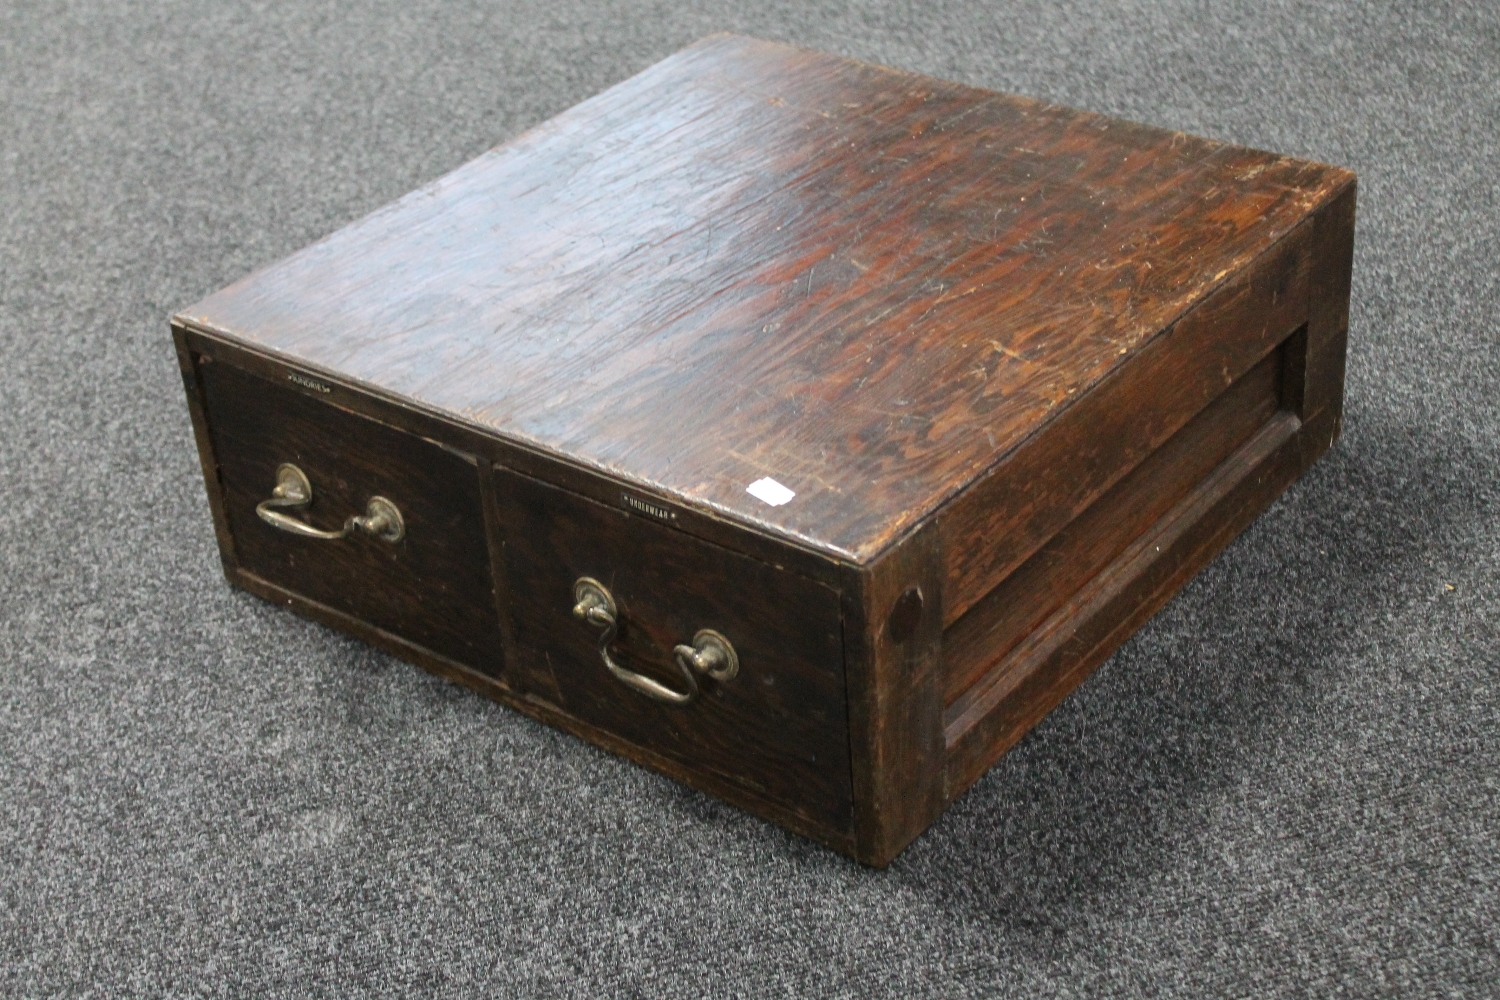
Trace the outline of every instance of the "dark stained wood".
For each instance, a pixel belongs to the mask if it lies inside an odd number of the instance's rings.
[[[1299,419],[1283,410],[1158,522],[1084,586],[1011,653],[953,703],[945,712],[945,739],[948,750],[946,793],[950,800],[963,791],[1107,657],[1294,480],[1300,470]]]
[[[182,312],[184,324],[233,337],[554,454],[696,509],[711,510],[854,562],[868,562],[1046,424],[1060,407],[1088,391],[1351,183],[1347,171],[751,39],[722,35],[693,46],[380,211]],[[744,489],[766,475],[797,491],[794,502],[770,508]]]
[[[191,333],[174,324],[173,329],[174,342],[201,467],[223,570],[231,578],[236,566],[233,537],[225,512],[222,487],[204,409],[203,389],[198,374],[198,366],[203,359],[190,348]]]
[[[691,538],[643,515],[605,506],[506,470],[496,470],[496,489],[516,658],[530,670],[551,670],[561,692],[561,705],[569,714],[683,765],[737,782],[832,831],[848,831],[851,818],[850,767],[839,594],[826,586]],[[672,650],[706,627],[725,635],[739,655],[739,675],[725,682],[702,678],[702,695],[690,705],[664,705],[628,688],[608,672],[599,655],[600,629],[573,618],[574,583],[583,576],[601,581],[619,605],[620,633],[610,648],[616,663],[681,691],[685,683],[673,668]]]
[[[224,513],[239,568],[357,617],[484,672],[498,672],[503,662],[481,503],[479,478],[473,460],[216,361],[199,362],[206,418],[224,498]],[[313,504],[295,517],[322,529],[337,529],[351,513],[362,513],[370,496],[383,495],[396,503],[406,523],[406,538],[393,544],[358,533],[336,541],[302,538],[261,522],[254,509],[272,494],[277,466],[284,462],[298,464],[313,485]]]
[[[594,472],[527,449],[495,449],[496,463],[535,478],[539,478],[604,505],[628,512],[640,513],[643,505],[668,512],[668,519],[653,518],[670,527],[722,547],[728,547],[765,562],[836,588],[842,579],[841,563],[792,539],[780,538],[752,530],[727,518],[717,511],[689,509],[673,499],[625,482],[619,478]]]
[[[942,554],[936,525],[930,523],[872,567],[851,572],[844,594],[845,634],[848,662],[849,715],[854,774],[857,857],[869,865],[884,866],[938,817],[945,803],[942,777],[946,763],[941,696]],[[913,622],[907,620],[912,614],[912,591],[922,597]]]
[[[1319,210],[1314,218],[1312,291],[1304,390],[1298,411],[1307,427],[1303,467],[1308,467],[1338,438],[1342,426],[1343,392],[1355,223],[1356,189],[1352,182],[1334,200]]]
[[[282,359],[266,351],[218,335],[206,334],[174,322],[174,335],[184,343],[184,350],[208,354],[310,398],[333,402],[337,406],[442,445],[548,481],[608,505],[625,507],[625,493],[673,510],[672,527],[721,546],[725,546],[836,587],[842,578],[840,563],[797,541],[749,530],[717,511],[692,509],[608,475],[582,467],[563,456],[545,454],[483,432],[461,420],[406,401],[387,398],[343,376]],[[307,379],[320,383],[330,390],[327,394],[307,387]]]
[[[1268,355],[1157,450],[1045,544],[944,631],[943,642],[945,702],[952,702],[1153,524],[1251,436],[1282,406],[1282,375],[1289,362],[1284,345]]]
[[[953,622],[1220,394],[1306,319],[1310,226],[1305,224],[1137,353],[1132,362],[1058,414],[1042,433],[1017,450],[939,516],[948,558],[946,618]]]
[[[339,629],[413,664],[578,737],[762,817],[785,828],[850,856],[856,853],[852,835],[810,822],[797,812],[758,795],[741,784],[682,764],[674,759],[621,739],[616,735],[569,715],[551,703],[510,687],[504,678],[482,673],[350,615],[237,569],[230,581],[245,590],[308,619]]]
[[[1337,439],[1341,418],[1355,202],[1350,172],[747,38],[716,35],[173,318],[174,332],[224,567],[232,582],[863,860],[883,866]],[[616,658],[672,685],[671,648],[705,627],[725,633],[741,654],[741,674],[686,707],[662,706],[621,685],[599,662],[597,630],[572,618],[574,579],[603,579],[623,611]],[[282,460],[301,463],[315,484],[314,523],[332,527],[378,492],[400,504],[412,534],[396,548],[365,537],[330,544],[280,535],[253,516]],[[766,476],[796,492],[774,507],[745,491]]]
[[[554,706],[562,704],[562,694],[548,660],[518,655],[515,642],[512,609],[515,603],[512,591],[519,588],[523,593],[528,584],[527,580],[511,578],[497,568],[503,568],[505,551],[501,501],[496,491],[494,469],[486,461],[481,468],[481,490],[488,547],[489,565],[498,569],[493,571],[496,584],[494,593],[504,656],[504,670],[499,674],[509,687]]]

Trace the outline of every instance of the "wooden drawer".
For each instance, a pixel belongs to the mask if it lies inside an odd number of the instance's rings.
[[[199,355],[197,364],[236,569],[485,673],[498,673],[502,656],[486,541],[477,464],[461,453],[346,410],[306,393]],[[281,465],[289,463],[301,470],[311,486],[311,504],[275,509],[274,514],[327,531],[340,529],[351,515],[364,514],[371,497],[387,497],[399,512],[403,530],[397,542],[356,530],[337,540],[303,537],[264,521],[256,508],[272,497]]]
[[[508,470],[496,469],[509,612],[518,667],[531,673],[551,668],[566,712],[644,749],[671,757],[693,770],[725,778],[826,828],[846,830],[850,825],[851,799],[839,595],[829,587],[703,541],[642,516],[606,506]],[[735,676],[722,681],[679,664],[673,648],[689,644],[705,628],[719,634],[735,652]],[[575,617],[578,580],[593,579],[610,595],[618,632],[603,650],[606,625]],[[674,694],[698,693],[686,704],[663,703],[610,672],[605,655],[623,672],[645,677]]]

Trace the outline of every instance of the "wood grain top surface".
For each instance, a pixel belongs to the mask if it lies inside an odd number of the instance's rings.
[[[381,394],[461,420],[841,558],[864,563],[908,531],[1350,182],[1350,172],[744,37],[708,38],[342,230],[182,311],[179,321],[363,383]],[[745,490],[767,476],[796,494],[774,507]]]

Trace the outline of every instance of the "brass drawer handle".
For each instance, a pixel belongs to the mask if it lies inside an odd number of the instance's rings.
[[[279,509],[304,509],[312,503],[312,487],[306,475],[295,465],[285,462],[276,469],[276,482],[271,498],[257,504],[256,513],[266,523],[281,530],[307,538],[330,540],[342,539],[357,530],[392,543],[400,541],[404,536],[404,521],[397,506],[385,497],[375,496],[368,501],[365,515],[350,515],[341,529],[333,531],[322,530],[283,513]]]
[[[599,652],[604,665],[614,677],[641,694],[666,704],[687,705],[698,697],[700,689],[696,676],[699,672],[724,683],[738,673],[738,658],[730,642],[722,634],[710,629],[698,630],[690,644],[679,644],[673,649],[674,661],[685,682],[686,692],[676,691],[650,678],[622,667],[613,660],[608,649],[618,635],[618,610],[611,594],[601,583],[591,577],[581,577],[575,583],[573,616],[591,625],[604,627],[599,644]]]

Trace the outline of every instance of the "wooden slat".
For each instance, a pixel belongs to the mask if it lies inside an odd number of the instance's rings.
[[[944,739],[949,752],[946,788],[949,800],[967,787],[1078,684],[1297,477],[1299,470],[1299,418],[1282,410],[1173,509],[1060,608],[944,713]]]
[[[1303,226],[1143,349],[1097,389],[1068,406],[1039,433],[946,508],[939,517],[947,560],[945,623],[951,624],[1160,446],[1306,319],[1311,225]]]
[[[1262,426],[1281,406],[1282,372],[1287,360],[1285,343],[1272,352],[1149,457],[944,631],[943,646],[946,703],[953,702],[1134,540],[1154,524]]]

